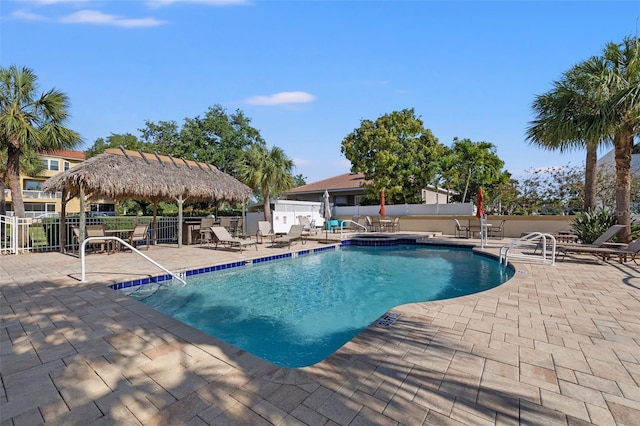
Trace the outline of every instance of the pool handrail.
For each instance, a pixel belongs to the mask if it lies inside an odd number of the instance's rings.
[[[138,250],[127,242],[118,237],[110,236],[90,237],[85,239],[82,243],[80,248],[81,270],[81,282],[86,283],[85,274],[86,270],[85,259],[86,254],[85,253],[86,244],[93,240],[112,240],[117,241],[121,244],[130,249],[144,258],[170,275],[175,279],[179,281],[184,285],[187,284],[185,280],[172,272]]]
[[[502,263],[504,258],[504,264],[507,265],[509,255],[513,258],[522,258],[526,259],[539,260],[543,262],[550,262],[551,266],[555,266],[556,252],[556,240],[554,236],[548,233],[534,232],[523,236],[500,247],[499,256],[499,263]],[[534,255],[530,255],[519,253],[510,254],[511,249],[520,246],[528,245],[529,244],[538,239],[542,240],[536,244],[542,244],[542,256]],[[547,238],[549,238],[552,244],[551,256],[548,260],[547,256]]]
[[[365,233],[369,231],[368,230],[366,226],[361,224],[357,222],[352,220],[346,219],[347,220],[342,220],[340,224],[340,229],[341,237],[346,223],[350,223],[354,224],[363,229]]]

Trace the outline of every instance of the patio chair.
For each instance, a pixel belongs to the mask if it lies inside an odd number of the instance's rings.
[[[241,235],[243,232],[243,219],[241,218],[232,218],[230,222],[229,232],[233,237],[237,237]]]
[[[503,220],[497,225],[493,225],[489,228],[488,229],[488,236],[491,237],[498,237],[499,239],[503,239],[504,235],[504,225],[506,221],[507,220]]]
[[[264,237],[269,237],[272,239],[276,236],[273,232],[271,224],[269,221],[259,221],[258,224],[258,229],[256,235],[256,242],[261,244],[263,240]]]
[[[46,233],[42,225],[30,225],[28,230],[30,243],[31,248],[38,248],[45,247],[49,245]]]
[[[231,217],[225,216],[219,218],[220,222],[219,221],[219,226],[223,227],[229,231],[231,227]]]
[[[86,225],[86,238],[99,237],[106,237],[106,231],[104,225]],[[96,246],[100,246],[100,252],[105,252],[105,248],[108,255],[111,251],[111,240],[103,239],[97,239],[88,242],[87,245],[91,246],[94,251]]]
[[[200,220],[200,227],[199,231],[200,237],[200,245],[209,244],[212,242],[212,236],[210,228],[214,226],[215,218],[211,217],[205,217]]]
[[[400,217],[397,216],[393,217],[392,222],[389,224],[388,229],[389,232],[397,232],[399,229],[399,218]]]
[[[216,250],[219,244],[227,248],[239,248],[242,253],[243,248],[249,246],[254,245],[257,251],[257,242],[250,239],[244,239],[231,236],[227,230],[223,227],[219,226],[215,226],[210,228],[213,235],[213,241],[215,245]]]
[[[384,228],[381,222],[380,223],[381,218],[379,216],[375,216],[371,218],[370,217],[372,231],[377,232],[385,231],[384,230]]]
[[[291,243],[300,239],[304,245],[305,241],[303,234],[304,225],[292,225],[287,234],[273,239],[272,242],[275,245],[288,245],[289,249],[291,248]]]
[[[303,235],[308,236],[313,232],[315,235],[316,231],[316,230],[314,225],[316,221],[310,221],[308,217],[300,215],[298,218],[299,224],[303,225]]]
[[[78,249],[78,254],[79,252],[80,240],[80,230],[78,227],[74,226],[73,228],[72,226],[71,248],[72,253],[76,253],[76,249]]]
[[[128,239],[128,243],[135,248],[139,241],[145,241],[147,251],[149,248],[149,237],[148,232],[149,224],[138,224],[130,234]]]
[[[453,219],[455,223],[455,234],[456,238],[463,238],[461,237],[468,238],[469,236],[469,228],[461,225],[458,219]],[[464,232],[464,237],[463,235]]]

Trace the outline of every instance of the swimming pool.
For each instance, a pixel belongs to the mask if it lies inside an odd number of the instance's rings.
[[[507,281],[513,274],[512,270],[501,266],[493,259],[474,254],[468,249],[432,247],[416,245],[397,245],[389,247],[370,247],[348,246],[336,250],[193,276],[189,278],[188,285],[173,284],[142,286],[126,291],[134,298],[177,319],[277,365],[292,368],[311,365],[326,358],[391,309],[402,304],[456,297],[489,289]]]

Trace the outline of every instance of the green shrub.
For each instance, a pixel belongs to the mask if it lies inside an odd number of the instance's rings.
[[[591,212],[576,213],[576,219],[570,224],[574,234],[578,236],[583,243],[591,243],[609,228],[617,223],[615,213],[602,209],[597,209]],[[640,231],[640,225],[632,219],[631,224],[631,229],[632,239],[638,238]]]

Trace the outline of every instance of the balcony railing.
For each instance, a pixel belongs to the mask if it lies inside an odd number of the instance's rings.
[[[62,197],[61,192],[50,193],[42,191],[34,190],[23,190],[22,192],[23,198],[28,199],[61,199]],[[11,195],[10,189],[5,189],[5,198],[8,199]]]

